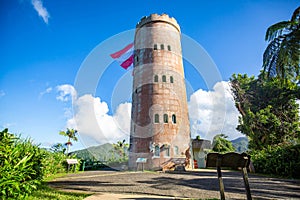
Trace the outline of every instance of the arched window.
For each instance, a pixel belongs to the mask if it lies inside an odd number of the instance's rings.
[[[172,116],[172,123],[175,124],[176,124],[176,115],[174,113]]]
[[[159,157],[160,155],[160,149],[158,145],[156,145],[154,151],[154,156]]]
[[[173,76],[170,76],[170,83],[173,83],[174,81]]]
[[[168,123],[168,114],[164,114],[163,116],[164,120],[164,123]]]
[[[169,44],[167,47],[169,52],[170,50],[171,52],[171,46]]]
[[[165,82],[166,82],[166,76],[164,74],[162,77],[162,81]]]
[[[162,51],[163,49],[164,51],[164,44],[162,44],[160,46]]]
[[[154,44],[154,50],[157,50],[157,44]]]
[[[158,82],[158,75],[155,75],[154,78],[154,82]]]
[[[157,123],[159,123],[159,114],[155,114],[154,118],[154,122]]]

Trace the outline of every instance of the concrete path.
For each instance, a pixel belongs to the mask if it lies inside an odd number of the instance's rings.
[[[84,199],[85,200],[123,200],[148,200],[153,199],[164,200],[177,199],[174,197],[167,197],[161,196],[147,195],[143,195],[125,194],[116,194],[106,193],[102,193],[100,194],[95,194]]]
[[[219,199],[220,195],[216,170],[199,170],[197,171],[190,171],[183,173],[136,172],[95,171],[89,171],[82,173],[68,175],[67,177],[59,178],[53,181],[49,182],[50,186],[61,190],[83,192],[95,194],[85,199],[88,200],[105,199],[182,199],[186,198],[195,199]],[[270,178],[253,174],[249,174],[249,180],[251,192],[253,199],[300,199],[300,180]],[[240,171],[223,171],[223,178],[225,189],[225,195],[226,199],[246,199],[246,197],[242,175]]]

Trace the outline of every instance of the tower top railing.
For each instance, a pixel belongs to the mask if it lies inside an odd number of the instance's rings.
[[[136,28],[137,29],[138,29],[148,24],[153,23],[160,22],[164,22],[169,24],[173,26],[180,32],[180,27],[175,18],[171,17],[168,16],[170,15],[164,14],[161,15],[157,14],[152,14],[149,16],[145,16],[137,23]]]

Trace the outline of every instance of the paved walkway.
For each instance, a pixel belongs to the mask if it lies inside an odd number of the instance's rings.
[[[173,197],[158,196],[150,195],[143,195],[125,194],[119,194],[105,193],[101,193],[99,194],[95,194],[84,199],[85,200],[123,200],[121,199],[126,200],[148,200],[153,199],[164,200],[177,199],[179,198]]]
[[[182,199],[186,198],[199,199],[207,199],[220,198],[217,175],[215,170],[201,170],[197,171],[190,171],[182,173],[138,172],[125,172],[103,171],[89,171],[77,174],[71,174],[66,177],[59,178],[49,183],[50,186],[61,190],[83,192],[95,194],[85,199],[87,200],[106,199],[104,200],[123,199]],[[271,178],[249,174],[249,180],[251,192],[253,199],[300,199],[300,180],[296,180]],[[246,199],[244,185],[241,172],[223,171],[223,178],[225,189],[225,195],[226,199]]]

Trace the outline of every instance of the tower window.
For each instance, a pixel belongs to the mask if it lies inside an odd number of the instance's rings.
[[[166,82],[166,76],[164,74],[162,77],[162,81],[165,82]]]
[[[162,44],[160,46],[162,51],[163,49],[164,51],[164,44]]]
[[[155,114],[154,118],[154,122],[157,123],[159,123],[159,114]]]
[[[165,147],[165,157],[170,157],[170,148],[169,147]]]
[[[154,44],[154,50],[157,50],[157,44]]]
[[[176,124],[176,115],[174,113],[172,116],[172,123],[175,124]]]
[[[171,52],[171,46],[169,44],[167,47],[169,52],[170,50]]]
[[[174,149],[174,154],[177,155],[179,154],[179,151],[178,146],[175,146]]]
[[[138,56],[135,57],[136,62],[140,61],[139,60]]]
[[[174,81],[173,76],[170,76],[170,83],[173,83]]]
[[[166,114],[162,115],[164,116],[164,123],[168,123],[168,115]]]
[[[156,145],[154,151],[154,156],[159,157],[160,155],[160,149],[158,145]]]
[[[158,75],[155,75],[154,78],[154,82],[158,82]]]

